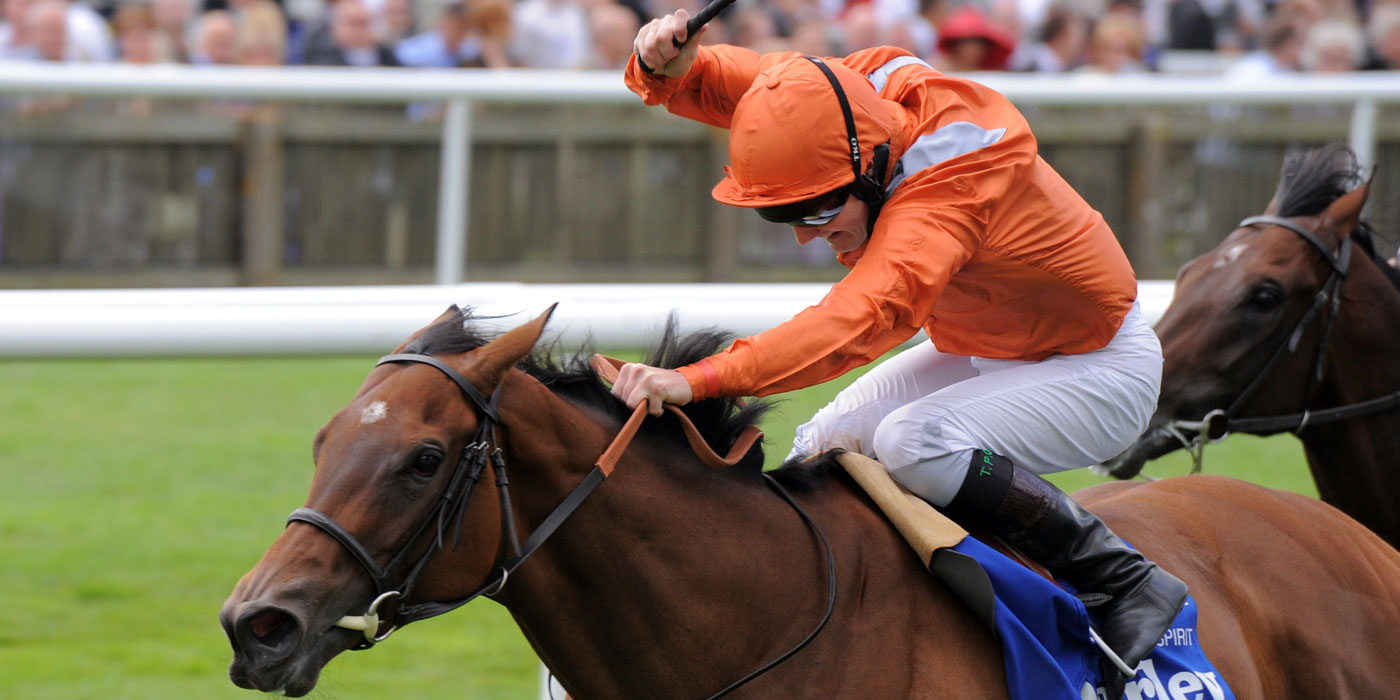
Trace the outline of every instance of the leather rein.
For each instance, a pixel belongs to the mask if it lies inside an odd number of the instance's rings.
[[[1325,356],[1341,302],[1340,288],[1347,275],[1352,252],[1351,236],[1344,236],[1335,254],[1314,232],[1288,219],[1275,216],[1261,215],[1245,218],[1238,228],[1259,224],[1279,225],[1297,235],[1322,254],[1332,272],[1285,342],[1281,344],[1248,386],[1224,409],[1214,409],[1198,421],[1174,420],[1164,426],[1165,431],[1180,441],[1192,456],[1192,474],[1201,471],[1205,444],[1221,442],[1233,432],[1264,433],[1287,430],[1299,435],[1309,425],[1326,424],[1400,408],[1400,391],[1372,399],[1316,411],[1306,408],[1323,376]],[[1324,312],[1323,331],[1315,351],[1313,368],[1303,395],[1304,410],[1295,413],[1255,417],[1242,417],[1238,415],[1243,406],[1259,392],[1283,358],[1295,352],[1305,331]],[[1194,436],[1188,438],[1183,430],[1194,431]]]
[[[364,614],[343,616],[334,626],[363,632],[363,637],[352,650],[368,649],[405,624],[447,613],[481,596],[493,597],[504,588],[509,577],[554,533],[613,470],[648,414],[645,401],[639,405],[581,482],[560,503],[521,544],[516,532],[505,462],[495,429],[501,422],[499,413],[500,387],[488,398],[446,362],[430,355],[401,353],[382,356],[375,366],[391,363],[420,363],[434,367],[450,378],[479,413],[479,425],[461,456],[442,496],[402,549],[382,568],[355,536],[330,517],[311,507],[296,508],[286,521],[308,523],[335,539],[361,566],[373,582],[376,595]],[[451,532],[454,552],[459,544],[463,517],[475,486],[482,480],[488,459],[492,467],[501,505],[503,538],[511,553],[492,567],[493,574],[481,587],[461,598],[445,602],[404,603],[433,555],[446,547],[446,533]],[[815,522],[780,484],[764,473],[765,483],[795,510],[824,547],[827,578],[827,609],[815,628],[795,646],[711,696],[709,700],[724,696],[793,656],[815,638],[828,623],[834,611],[837,587],[834,558],[830,543]],[[763,436],[754,425],[745,429],[724,458],[715,454],[686,415],[675,406],[665,407],[679,417],[687,438],[700,460],[714,469],[736,465]],[[390,584],[390,577],[402,567],[430,529],[434,535],[425,550],[396,587]],[[622,362],[597,354],[592,365],[604,381],[613,381]],[[381,619],[380,606],[391,600],[397,604],[388,616]]]

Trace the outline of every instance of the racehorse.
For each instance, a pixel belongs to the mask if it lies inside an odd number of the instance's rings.
[[[306,504],[224,603],[219,619],[235,650],[229,677],[241,687],[301,696],[312,690],[325,663],[342,651],[370,646],[403,624],[444,611],[482,594],[507,608],[540,658],[575,698],[712,698],[743,676],[764,670],[729,697],[1008,699],[1000,648],[989,632],[923,565],[852,481],[826,459],[784,466],[764,476],[760,449],[722,471],[701,463],[670,416],[646,420],[607,478],[597,465],[628,414],[591,369],[530,356],[548,313],[488,342],[454,306],[373,368],[354,399],[316,434],[315,470]],[[1390,657],[1400,641],[1400,552],[1322,501],[1220,477],[1202,476],[1148,483],[1110,482],[1083,493],[1083,501],[1142,551],[1189,583],[1199,606],[1201,644],[1239,698],[1281,700],[1375,700],[1400,688],[1400,669]],[[763,407],[712,399],[685,408],[707,441],[724,450]],[[669,332],[648,361],[671,367],[697,360],[722,346],[718,333],[678,338]],[[498,493],[470,499],[476,484]]]
[[[1393,545],[1400,545],[1400,320],[1400,275],[1376,254],[1369,225],[1359,217],[1371,183],[1361,183],[1355,159],[1346,147],[1332,146],[1294,154],[1287,159],[1278,190],[1263,216],[1249,217],[1216,248],[1184,265],[1178,277],[1173,301],[1155,328],[1162,342],[1165,364],[1159,404],[1146,434],[1106,467],[1115,477],[1132,478],[1147,461],[1184,446],[1192,448],[1199,471],[1201,448],[1233,431],[1264,435],[1290,430],[1301,439],[1320,497],[1374,530]]]

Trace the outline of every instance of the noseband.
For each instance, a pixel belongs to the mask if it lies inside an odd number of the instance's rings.
[[[1314,232],[1288,219],[1275,216],[1262,215],[1245,218],[1239,228],[1259,224],[1276,225],[1291,231],[1321,253],[1331,270],[1329,277],[1314,297],[1313,303],[1303,315],[1285,342],[1281,344],[1247,387],[1227,408],[1211,410],[1199,421],[1175,420],[1164,426],[1165,431],[1182,443],[1192,455],[1194,474],[1201,470],[1204,444],[1223,441],[1231,432],[1266,433],[1287,430],[1298,434],[1310,425],[1327,423],[1363,416],[1400,406],[1400,392],[1378,398],[1314,412],[1307,408],[1323,375],[1325,356],[1341,301],[1340,288],[1347,275],[1352,251],[1351,236],[1344,236],[1335,254]],[[1314,363],[1303,396],[1303,410],[1297,413],[1256,417],[1240,417],[1238,413],[1260,390],[1284,357],[1295,352],[1305,331],[1325,309],[1322,334],[1315,351]],[[1182,430],[1194,431],[1195,436],[1188,438]]]

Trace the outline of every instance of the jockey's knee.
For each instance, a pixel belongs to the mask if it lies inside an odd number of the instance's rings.
[[[919,420],[896,412],[883,421],[876,430],[873,439],[876,456],[895,480],[915,494],[937,506],[947,505],[957,493],[966,472],[972,450],[947,444],[933,436],[926,428],[927,416]]]

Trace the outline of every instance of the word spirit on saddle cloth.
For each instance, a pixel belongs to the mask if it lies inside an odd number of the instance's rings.
[[[1118,700],[1105,697],[1097,649],[1089,637],[1090,614],[1079,598],[970,536],[949,550],[972,558],[986,574],[995,595],[993,626],[1002,641],[1012,700]],[[1125,700],[1235,700],[1235,696],[1200,649],[1196,632],[1197,614],[1194,599],[1190,599],[1150,655],[1139,664],[1136,677],[1126,684]]]

